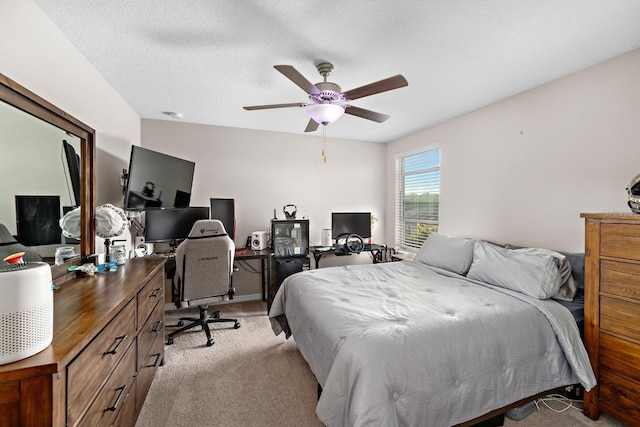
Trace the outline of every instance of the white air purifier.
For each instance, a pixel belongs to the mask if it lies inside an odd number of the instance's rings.
[[[53,340],[53,294],[51,268],[48,264],[41,262],[24,263],[0,265],[0,365],[11,363],[31,356],[45,349]]]
[[[332,246],[332,230],[330,229],[322,229],[322,234],[321,232],[322,240],[322,246],[329,247],[327,246]]]

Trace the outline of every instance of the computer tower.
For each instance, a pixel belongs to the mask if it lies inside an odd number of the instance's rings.
[[[310,259],[307,257],[281,257],[279,258],[274,258],[272,262],[272,287],[270,297],[268,301],[268,310],[270,307],[273,299],[282,282],[288,277],[294,274],[302,271],[306,271],[310,269]]]
[[[271,244],[274,258],[285,257],[307,257],[309,254],[309,220],[271,220]]]

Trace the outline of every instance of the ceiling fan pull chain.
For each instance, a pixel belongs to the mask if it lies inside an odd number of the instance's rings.
[[[322,152],[323,162],[325,163],[327,162],[326,151],[326,125],[323,125],[323,147]]]

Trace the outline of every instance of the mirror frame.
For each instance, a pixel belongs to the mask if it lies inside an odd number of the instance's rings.
[[[95,130],[75,118],[4,75],[0,73],[0,100],[33,116],[70,133],[80,138],[81,155],[81,197],[80,201],[81,215],[80,255],[83,259],[95,253],[95,222],[94,218],[96,186],[95,173]],[[62,266],[52,266],[53,280],[67,273],[66,264]],[[69,264],[79,264],[77,259]]]

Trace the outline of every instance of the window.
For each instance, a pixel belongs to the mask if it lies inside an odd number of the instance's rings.
[[[439,217],[440,169],[440,149],[432,149],[427,151],[396,157],[396,200],[395,211],[396,221],[395,225],[396,243],[397,248],[416,252],[430,234],[438,231]]]

